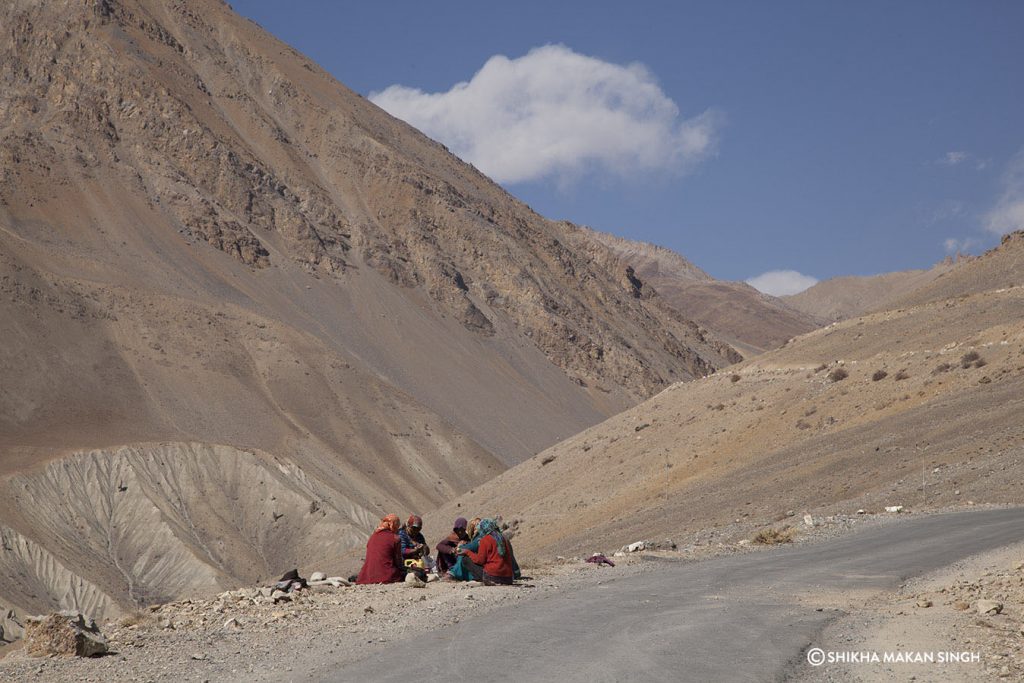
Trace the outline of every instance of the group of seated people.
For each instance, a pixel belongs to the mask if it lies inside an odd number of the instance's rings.
[[[383,518],[367,542],[365,561],[356,582],[360,584],[380,584],[404,581],[409,573],[415,574],[421,580],[426,581],[435,575],[443,580],[456,581],[478,581],[486,585],[510,585],[521,576],[510,542],[502,532],[497,520],[490,518],[477,518],[469,522],[461,516],[454,521],[452,532],[436,545],[437,557],[433,559],[422,531],[422,519],[415,515],[410,516],[403,527],[397,515],[389,514]]]

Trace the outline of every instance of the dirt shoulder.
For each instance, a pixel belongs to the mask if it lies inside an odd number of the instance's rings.
[[[873,598],[849,611],[849,615],[831,624],[811,646],[828,653],[846,653],[846,661],[827,661],[819,666],[802,665],[795,681],[833,681],[837,683],[863,683],[881,681],[977,681],[1024,680],[1024,544],[1017,544],[962,561],[928,575],[908,581],[897,593]],[[999,605],[998,611],[985,612],[987,599]],[[885,662],[885,653],[893,653],[895,661]],[[874,662],[870,653],[876,653],[882,661]]]

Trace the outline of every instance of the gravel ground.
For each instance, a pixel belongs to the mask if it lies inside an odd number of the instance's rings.
[[[261,596],[257,588],[244,588],[207,600],[188,600],[157,606],[101,626],[112,653],[97,659],[30,658],[16,646],[9,647],[7,656],[0,660],[0,680],[72,682],[89,681],[263,681],[318,680],[324,673],[310,668],[317,654],[330,654],[332,661],[342,663],[356,660],[392,646],[394,642],[423,631],[455,623],[468,616],[618,578],[661,569],[665,562],[694,561],[729,553],[760,552],[763,547],[746,540],[729,544],[715,542],[712,537],[670,550],[648,551],[612,557],[615,568],[585,563],[580,556],[523,568],[529,578],[516,587],[484,587],[478,584],[433,582],[422,588],[399,585],[364,587],[318,587],[301,593],[290,602],[275,603]],[[911,514],[814,517],[812,527],[799,515],[788,521],[795,530],[794,543],[813,543],[869,526],[897,523]]]

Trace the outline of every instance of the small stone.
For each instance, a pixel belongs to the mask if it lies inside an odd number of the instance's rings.
[[[904,511],[904,507],[901,505],[896,505],[892,506],[886,506],[885,511],[889,513],[900,513]]]
[[[983,615],[990,614],[994,615],[1002,612],[1003,604],[997,601],[988,599],[981,599],[977,601],[975,606],[978,613]]]
[[[207,659],[207,655],[204,653],[195,653],[191,655],[191,659],[194,660],[199,661],[203,661]]]
[[[175,628],[173,622],[170,618],[165,618],[158,620],[158,627],[162,630],[174,630]]]
[[[313,572],[310,576],[309,581],[323,581],[327,580],[327,576],[325,573],[317,571],[319,572]]]
[[[421,580],[415,573],[411,572],[406,575],[405,579],[405,583],[406,587],[417,588],[423,588],[427,585],[423,580]]]
[[[922,608],[930,608],[934,603],[930,600],[922,598],[917,601],[917,607]]]

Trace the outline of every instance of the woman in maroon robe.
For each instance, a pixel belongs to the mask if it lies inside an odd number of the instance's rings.
[[[400,542],[397,532],[400,526],[400,521],[398,515],[390,514],[384,518],[368,540],[364,563],[356,582],[358,584],[379,584],[404,581],[405,571],[401,555]]]

